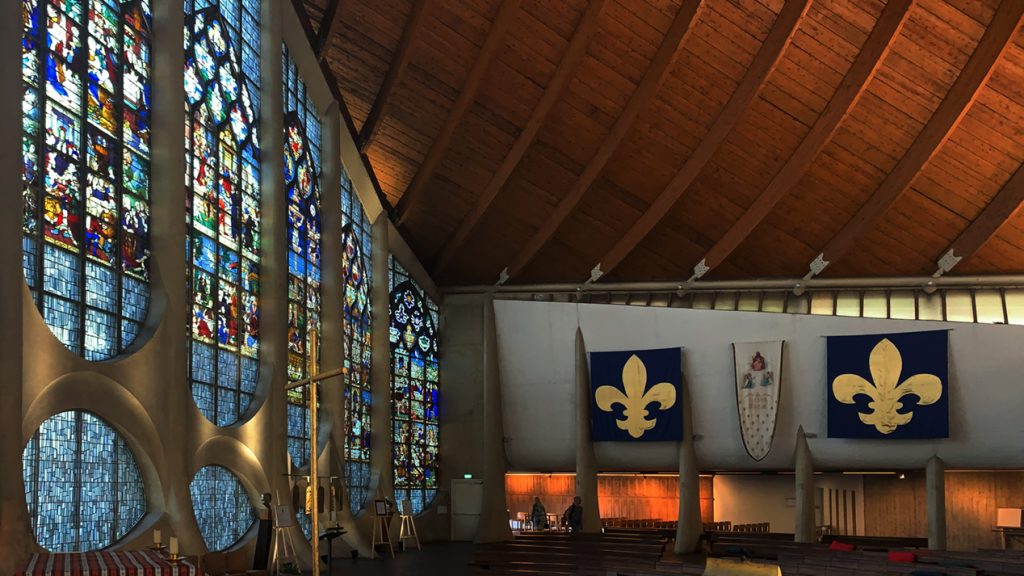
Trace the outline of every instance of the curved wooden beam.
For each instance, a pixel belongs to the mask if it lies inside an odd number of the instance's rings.
[[[1024,208],[1024,165],[1022,165],[985,208],[982,212],[956,239],[937,261],[938,269],[932,276],[939,277],[953,268],[963,259],[969,257],[979,249],[1008,221]]]
[[[681,197],[707,164],[757,96],[771,73],[775,68],[793,37],[803,16],[809,8],[810,0],[788,0],[778,15],[772,28],[737,88],[701,142],[672,180],[636,222],[610,250],[595,268],[594,279],[616,267],[653,229],[664,217]]]
[[[370,111],[359,133],[359,146],[360,152],[365,153],[371,146],[377,131],[385,115],[389,101],[395,87],[399,85],[412,55],[411,47],[418,37],[418,33],[421,29],[429,0],[416,0],[402,33],[398,47],[390,65],[387,75],[375,98]]]
[[[494,174],[473,208],[462,221],[451,237],[445,242],[433,266],[432,276],[436,277],[447,268],[454,256],[491,205],[535,139],[553,107],[560,100],[586,54],[591,40],[598,28],[601,12],[607,0],[590,0],[588,7],[578,23],[570,43],[544,93],[503,162]]]
[[[576,206],[593,183],[602,173],[608,162],[632,126],[639,113],[648,103],[664,80],[679,49],[696,18],[702,0],[685,0],[679,8],[671,25],[642,79],[595,155],[585,167],[579,178],[541,227],[516,256],[507,269],[508,277],[515,276],[526,267]]]
[[[456,129],[474,102],[481,82],[486,72],[490,69],[493,58],[502,44],[506,32],[518,14],[522,0],[504,0],[491,27],[486,40],[439,135],[435,140],[408,187],[396,205],[395,226],[402,224],[417,201],[439,165],[450,145]]]
[[[1017,0],[1003,0],[972,55],[945,97],[918,136],[868,201],[825,247],[811,264],[806,279],[817,275],[832,262],[841,257],[865,234],[869,231],[912,182],[918,173],[937,152],[956,128],[986,83],[1001,55],[1011,43],[1024,15],[1024,2]]]
[[[317,33],[316,43],[314,46],[314,50],[318,59],[323,61],[331,46],[335,37],[332,33],[341,19],[340,0],[331,0],[326,8]]]
[[[699,278],[723,262],[750,234],[767,216],[776,205],[800,180],[843,121],[853,109],[877,72],[906,21],[915,0],[892,0],[887,4],[847,74],[817,121],[785,164],[753,203],[736,222],[714,245],[694,268],[694,279]]]

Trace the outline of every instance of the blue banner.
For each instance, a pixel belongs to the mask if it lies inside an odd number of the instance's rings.
[[[594,352],[590,354],[591,418],[593,441],[678,441],[682,439],[681,348],[609,352]]]
[[[827,338],[828,434],[829,438],[891,438],[896,439],[947,438],[949,434],[948,411],[948,331],[934,331],[879,335],[833,336]]]

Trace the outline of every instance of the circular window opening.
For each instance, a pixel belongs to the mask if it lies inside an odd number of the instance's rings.
[[[52,552],[81,552],[105,548],[117,542],[135,527],[146,513],[146,502],[143,483],[135,457],[124,439],[107,423],[92,413],[81,411],[66,411],[45,420],[29,441],[23,452],[23,470],[30,521],[37,543]]]
[[[250,529],[256,520],[256,514],[251,499],[242,484],[233,473],[221,466],[212,465],[201,468],[190,483],[190,492],[194,511],[201,534],[209,551],[220,551],[230,548],[239,542]]]

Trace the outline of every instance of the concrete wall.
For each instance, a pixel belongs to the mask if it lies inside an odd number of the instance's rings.
[[[263,147],[262,222],[261,364],[257,397],[247,415],[236,426],[216,427],[201,415],[193,402],[186,372],[186,329],[189,305],[185,300],[184,140],[183,83],[183,1],[162,0],[153,3],[155,44],[153,53],[152,294],[148,319],[140,336],[125,354],[106,362],[88,362],[68,351],[52,334],[33,304],[21,273],[20,210],[5,210],[0,247],[0,295],[5,328],[0,334],[0,395],[0,467],[5,471],[0,479],[0,574],[13,573],[36,547],[27,519],[21,475],[22,449],[41,422],[59,412],[72,409],[89,410],[104,418],[129,442],[144,478],[148,510],[140,525],[117,545],[136,548],[151,542],[150,529],[161,528],[165,536],[176,535],[185,554],[206,551],[193,512],[188,486],[197,469],[210,463],[227,467],[239,477],[255,504],[266,490],[287,503],[292,485],[285,453],[286,311],[286,216],[282,174],[281,45],[287,43],[323,122],[324,283],[323,368],[330,368],[340,360],[340,287],[337,281],[340,252],[339,168],[343,162],[371,219],[384,212],[367,171],[290,2],[263,1],[261,142]],[[0,54],[0,118],[13,119],[21,114],[20,2],[1,2],[0,37],[6,39]],[[324,384],[325,442],[320,461],[322,473],[342,473],[343,399],[336,381]],[[11,201],[20,187],[20,139],[7,137],[0,145],[0,179]],[[438,291],[393,227],[389,249],[435,299]],[[356,527],[347,508],[341,518],[350,530],[346,543],[367,553],[368,523]],[[426,513],[420,533],[426,539],[448,535],[447,519],[431,510]],[[385,435],[388,457],[376,459],[378,469],[390,465],[390,430],[375,428],[373,433]],[[307,562],[310,550],[296,528],[290,536]],[[472,407],[453,401],[449,407],[472,415]],[[390,393],[383,393],[373,401],[390,405]],[[347,547],[335,545],[336,553],[348,553]],[[450,456],[458,463],[461,445]],[[458,438],[459,430],[441,437]],[[380,350],[386,363],[389,350]]]
[[[691,393],[697,456],[703,470],[792,470],[796,430],[801,424],[807,432],[816,470],[919,469],[936,453],[953,468],[1019,468],[1024,462],[1024,447],[1019,443],[1024,397],[1019,391],[1020,350],[1024,342],[1024,327],[778,314],[513,301],[496,301],[507,452],[514,470],[572,470],[575,461],[573,387],[574,334],[579,320],[589,351],[684,346],[684,373]],[[901,441],[826,439],[825,335],[895,332],[950,328],[950,439]],[[740,437],[735,396],[731,342],[786,339],[782,398],[772,451],[765,460],[756,463],[745,454]],[[672,443],[629,444],[603,443],[596,444],[597,464],[603,470],[672,470],[677,464],[677,446]]]

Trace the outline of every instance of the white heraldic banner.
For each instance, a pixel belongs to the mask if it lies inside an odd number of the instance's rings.
[[[748,454],[755,460],[759,461],[765,458],[770,450],[776,426],[776,420],[781,393],[781,379],[784,341],[775,341],[733,344],[734,353],[735,379],[738,412],[741,435]]]

